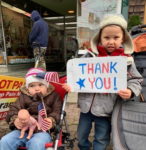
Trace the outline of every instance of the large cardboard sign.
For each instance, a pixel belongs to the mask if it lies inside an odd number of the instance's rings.
[[[4,119],[6,116],[9,109],[9,105],[14,102],[15,102],[17,97],[20,95],[20,90],[19,92],[20,87],[24,84],[24,78],[19,78],[8,76],[2,76],[1,74],[0,79],[0,120]]]
[[[67,83],[71,86],[72,92],[76,92],[99,93],[116,93],[120,90],[122,89],[126,89],[127,85],[127,60],[125,56],[117,56],[113,57],[106,57],[86,58],[77,58],[69,60],[67,64]]]

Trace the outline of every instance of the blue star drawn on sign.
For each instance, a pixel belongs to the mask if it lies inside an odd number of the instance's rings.
[[[79,84],[81,90],[82,87],[85,87],[84,83],[85,79],[83,79],[79,78],[79,79],[80,80],[75,83]]]

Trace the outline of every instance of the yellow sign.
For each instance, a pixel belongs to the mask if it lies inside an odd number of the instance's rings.
[[[0,120],[4,119],[5,118],[9,108],[9,105],[13,102],[15,102],[17,97],[20,95],[20,91],[19,90],[22,85],[23,85],[25,80],[23,79],[25,78],[20,78],[8,76],[4,76],[0,75]]]
[[[6,91],[18,91],[21,86],[22,86],[24,82],[24,78],[20,78],[8,76],[0,76],[0,92],[1,90]]]

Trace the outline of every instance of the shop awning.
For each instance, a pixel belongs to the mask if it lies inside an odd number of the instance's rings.
[[[41,15],[45,17],[56,16],[68,16],[69,14],[68,15],[68,10],[73,10],[74,12],[74,13],[70,15],[76,15],[76,4],[77,0],[2,0],[2,1],[7,3],[11,5],[21,9],[29,13],[33,10],[38,10],[41,14]]]
[[[32,0],[32,1],[41,5],[48,8],[49,9],[53,10],[53,11],[58,13],[62,15],[66,15],[64,16],[68,15],[68,11],[70,10],[74,10],[75,14],[76,12],[76,1],[78,0]]]

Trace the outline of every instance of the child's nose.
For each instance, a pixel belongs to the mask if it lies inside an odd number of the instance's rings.
[[[110,43],[114,43],[114,39],[110,39],[109,42]]]
[[[35,89],[37,91],[41,90],[40,89],[39,86],[36,86]]]

